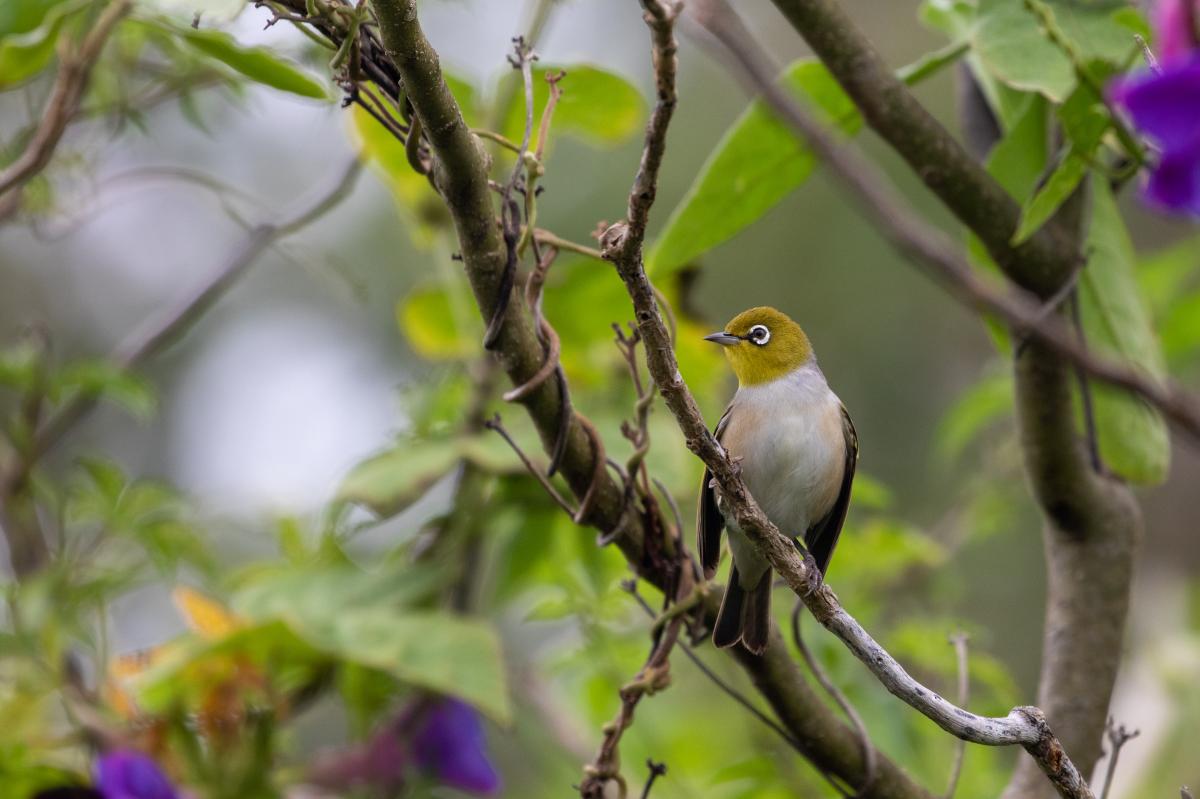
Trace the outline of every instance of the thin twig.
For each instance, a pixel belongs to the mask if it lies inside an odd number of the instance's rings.
[[[1002,719],[977,716],[953,704],[916,681],[843,607],[827,584],[813,591],[806,566],[791,539],[778,531],[751,496],[738,470],[709,430],[681,373],[642,261],[642,241],[670,114],[674,104],[674,45],[670,15],[661,4],[648,1],[646,19],[652,33],[658,100],[646,132],[642,163],[630,194],[629,223],[610,226],[602,238],[602,251],[616,266],[632,300],[640,332],[645,343],[650,372],[691,449],[704,462],[716,480],[731,517],[822,624],[836,635],[889,691],[957,737],[989,745],[1023,745],[1063,796],[1092,799],[1090,788],[1049,727],[1042,712],[1036,707],[1017,707]],[[771,104],[800,112],[787,120],[809,126],[811,121],[773,82],[773,74],[758,75],[762,92],[776,95]],[[820,155],[841,157],[842,151],[819,126],[811,125],[817,134],[810,140]],[[876,185],[869,180],[858,187],[875,197]],[[950,263],[957,264],[957,253],[950,250]],[[924,246],[925,240],[918,237],[912,244]],[[847,164],[839,162],[839,173]]]
[[[782,739],[786,744],[803,757],[809,758],[811,764],[831,786],[835,790],[844,796],[846,791],[835,777],[811,759],[811,754],[806,747],[783,726],[760,710],[751,700],[727,682],[702,660],[692,645],[681,639],[677,645],[681,648],[684,654],[708,680],[745,710],[754,718]],[[636,579],[622,582],[621,587],[631,595],[647,615],[654,620],[657,616],[654,610],[638,591]]]
[[[528,471],[538,482],[552,499],[569,515],[573,517],[577,511],[560,493],[517,443],[503,425],[499,414],[495,414],[491,419],[485,421],[484,426],[497,433],[506,441]]]
[[[791,616],[791,628],[793,640],[807,666],[820,685],[839,707],[855,729],[863,755],[865,766],[865,778],[852,795],[857,798],[868,795],[877,774],[877,753],[871,742],[865,723],[857,710],[841,690],[837,687],[808,647],[802,636],[801,619],[802,602],[796,601]],[[842,791],[842,796],[852,796],[848,792]]]
[[[68,52],[65,38],[60,48],[60,62],[57,76],[37,129],[20,155],[0,173],[0,197],[21,186],[38,173],[47,165],[68,124],[78,111],[89,82],[93,66],[100,55],[114,27],[130,8],[133,0],[114,0],[99,16],[75,53]]]
[[[651,759],[647,759],[646,764],[649,771],[649,776],[642,793],[641,799],[648,799],[653,785],[657,779],[663,776],[667,773],[667,766],[663,763],[656,762]]]
[[[1108,799],[1109,793],[1112,786],[1120,752],[1127,743],[1140,735],[1140,730],[1136,729],[1131,731],[1123,724],[1117,725],[1110,716],[1106,728],[1106,732],[1111,751],[1109,757],[1105,775],[1105,779],[1099,799]]]
[[[560,250],[572,252],[598,260],[604,260],[600,250],[562,238],[547,230],[535,227],[534,234],[535,240],[542,244],[555,247]]]
[[[501,194],[501,216],[503,236],[506,249],[506,260],[499,285],[496,291],[496,302],[485,332],[483,343],[485,349],[495,349],[510,301],[518,263],[518,246],[520,239],[521,223],[519,207],[512,195],[517,188],[524,166],[524,159],[531,139],[533,128],[533,93],[531,65],[535,56],[522,37],[514,37],[514,55],[509,57],[510,64],[521,73],[525,88],[525,126],[523,136],[509,180],[504,184]]]
[[[963,631],[950,636],[950,642],[954,647],[956,655],[956,664],[958,685],[957,700],[958,705],[965,708],[968,704],[970,687],[968,655],[968,635]],[[955,743],[955,754],[948,783],[947,789],[944,795],[945,799],[952,799],[957,788],[961,776],[965,753],[966,741],[958,737]]]
[[[581,799],[603,799],[609,795],[607,786],[614,782],[618,787],[618,795],[625,795],[626,783],[620,772],[619,744],[624,732],[633,723],[635,710],[643,697],[667,688],[670,681],[670,656],[677,642],[687,618],[686,614],[677,614],[662,628],[652,627],[653,646],[647,659],[635,678],[620,689],[621,705],[615,718],[604,727],[604,737],[599,751],[594,760],[584,767],[584,777],[579,787]],[[694,587],[690,570],[682,569],[675,596],[665,596],[664,601],[670,603],[691,595]],[[687,557],[681,547],[677,554],[681,560]]]
[[[1161,69],[1153,52],[1144,37],[1135,33],[1133,36],[1135,42],[1140,49],[1147,67],[1153,72],[1157,74],[1161,74]]]

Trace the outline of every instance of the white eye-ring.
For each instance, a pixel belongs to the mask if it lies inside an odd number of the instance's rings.
[[[769,329],[765,325],[757,324],[750,328],[745,338],[755,344],[761,346],[767,344],[771,336]]]

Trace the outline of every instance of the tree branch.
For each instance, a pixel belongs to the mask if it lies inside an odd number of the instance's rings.
[[[1025,243],[1015,248],[1009,243],[1020,219],[1020,206],[891,73],[872,45],[835,0],[774,0],[776,6],[824,63],[863,114],[865,121],[907,161],[916,174],[966,226],[978,235],[1002,270],[1021,286],[1043,297],[1048,297],[1059,287],[1079,257],[1072,231],[1053,224],[1046,225]]]
[[[630,223],[619,223],[606,230],[601,239],[603,254],[614,263],[632,300],[639,329],[646,344],[649,370],[685,437],[688,446],[709,468],[719,487],[726,507],[743,530],[819,621],[849,648],[888,690],[958,738],[986,745],[1023,745],[1063,797],[1093,798],[1089,786],[1051,731],[1040,709],[1020,706],[1002,718],[980,717],[956,706],[914,680],[843,608],[828,585],[811,592],[805,565],[792,542],[770,522],[749,493],[739,473],[707,427],[682,376],[642,261],[642,236],[653,188],[645,183],[655,179],[674,98],[673,87],[664,92],[664,83],[674,77],[674,63],[666,65],[661,42],[672,33],[669,9],[655,0],[643,0],[655,45],[655,67],[660,100],[648,123],[642,164],[629,197]]]
[[[372,0],[389,61],[372,65],[374,74],[396,74],[425,130],[434,156],[433,175],[455,223],[465,269],[484,319],[489,319],[497,302],[495,295],[507,256],[489,194],[486,155],[461,118],[461,114],[440,73],[437,56],[421,30],[414,0]],[[866,773],[856,733],[837,719],[806,685],[776,631],[764,657],[734,655],[789,730],[806,749],[814,763],[857,785]],[[594,496],[586,523],[603,531],[606,538],[616,543],[636,570],[661,589],[664,575],[646,572],[642,559],[643,521],[625,505],[623,489],[602,469],[598,472],[590,438],[580,415],[574,413],[560,470],[578,499],[584,498],[595,480]],[[528,308],[515,297],[508,305],[494,350],[515,386],[525,385],[542,368],[544,352]],[[558,435],[560,404],[559,392],[549,380],[521,400],[540,433],[544,449],[549,453]],[[929,799],[930,794],[916,784],[891,760],[879,754],[879,778],[871,795],[880,799]],[[716,613],[715,600],[704,607],[710,624]]]
[[[17,190],[46,166],[71,119],[77,114],[89,81],[92,69],[114,27],[131,6],[133,0],[114,0],[111,4],[101,13],[75,53],[68,52],[65,40],[60,44],[60,64],[53,88],[45,107],[39,124],[22,153],[0,173],[0,199],[9,192]],[[5,202],[15,202],[6,197]]]
[[[870,211],[874,220],[902,251],[914,256],[968,303],[996,312],[1018,331],[1029,331],[1028,344],[1015,352],[1017,412],[1027,473],[1046,518],[1047,610],[1039,700],[1083,770],[1090,771],[1100,754],[1100,737],[1121,656],[1121,634],[1128,607],[1134,545],[1141,532],[1140,514],[1130,491],[1118,482],[1098,474],[1076,431],[1069,361],[1104,380],[1139,393],[1195,438],[1197,416],[1195,400],[1174,386],[1160,384],[1109,360],[1096,360],[1060,319],[1043,310],[1081,268],[1077,255],[1083,191],[1076,192],[1047,227],[1058,232],[1012,249],[991,217],[975,218],[979,207],[990,207],[1001,189],[911,97],[833,2],[811,0],[801,18],[817,30],[801,30],[882,136],[899,149],[924,178],[932,176],[943,201],[967,204],[955,210],[983,240],[990,238],[993,255],[1015,281],[1050,299],[1039,307],[1013,288],[999,293],[978,277],[941,235],[910,215],[866,164],[830,138],[772,81],[773,70],[723,0],[696,0],[700,9],[720,12],[714,33],[735,52],[735,60],[788,123],[807,139]],[[1046,783],[1031,761],[1021,760],[1006,796],[1012,798],[1046,794]],[[1041,279],[1052,264],[1052,249],[1058,252],[1060,281],[1054,290]],[[932,135],[939,145],[930,151],[908,138]],[[1003,195],[1004,213],[1013,221],[1019,212],[1011,198]]]
[[[901,199],[880,171],[834,136],[775,81],[777,71],[723,0],[697,0],[691,7],[698,22],[722,45],[737,73],[752,93],[760,94],[780,119],[811,147],[862,208],[880,232],[899,250],[965,305],[1003,320],[1019,335],[1041,340],[1054,354],[1066,358],[1097,379],[1125,389],[1145,399],[1182,430],[1200,442],[1200,399],[1170,381],[1153,378],[1141,370],[1090,351],[1058,314],[1049,314],[1038,293],[1016,277],[1015,266],[1009,272],[1019,285],[995,285],[967,263],[958,244],[909,210],[910,204]],[[1055,237],[1054,246],[1062,248],[1071,274],[1080,259],[1076,250]],[[1005,262],[1019,266],[1034,255],[1008,254]],[[884,67],[889,81],[907,92],[907,88]],[[1015,211],[1013,230],[1020,210],[1007,194],[1002,195]],[[988,229],[971,227],[981,238]],[[936,171],[942,175],[949,167],[941,164]]]

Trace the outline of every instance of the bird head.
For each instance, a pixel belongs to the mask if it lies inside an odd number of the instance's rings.
[[[733,318],[721,332],[708,335],[705,339],[721,345],[741,385],[754,385],[773,381],[810,362],[814,356],[809,340],[799,325],[785,314],[771,307],[761,306],[744,311]]]

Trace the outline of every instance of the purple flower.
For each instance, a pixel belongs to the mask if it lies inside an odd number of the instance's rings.
[[[1139,130],[1155,143],[1160,153],[1158,164],[1153,169],[1144,190],[1144,196],[1148,202],[1161,208],[1200,216],[1200,50],[1186,58],[1165,64],[1159,72],[1145,72],[1112,82],[1108,91],[1109,99],[1125,111]]]
[[[1152,17],[1156,55],[1160,62],[1165,64],[1185,58],[1196,46],[1196,32],[1191,29],[1192,18],[1188,11],[1187,2],[1195,4],[1197,0],[1158,0],[1154,8]]]
[[[423,770],[446,785],[474,793],[489,795],[498,792],[501,786],[500,777],[488,758],[484,731],[479,715],[472,707],[457,699],[443,698],[430,703],[412,736],[411,745],[416,761]]]
[[[147,756],[134,750],[114,750],[100,757],[95,765],[95,786],[105,799],[179,799],[179,795],[155,762]]]

